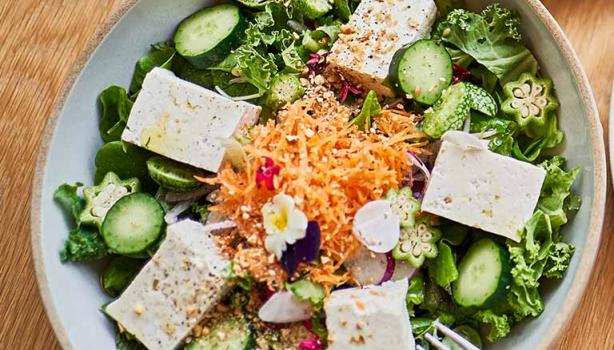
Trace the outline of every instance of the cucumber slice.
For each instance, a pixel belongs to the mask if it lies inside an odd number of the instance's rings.
[[[433,138],[440,138],[447,130],[456,130],[461,128],[470,111],[470,102],[462,84],[455,84],[446,89],[440,100],[433,107],[431,111],[427,111],[424,115],[423,130],[426,134]]]
[[[298,76],[293,74],[279,74],[272,81],[270,90],[269,90],[266,102],[270,107],[278,109],[282,107],[287,103],[293,102],[302,97],[305,91]]]
[[[470,83],[465,82],[461,82],[465,89],[469,97],[470,108],[491,117],[493,117],[497,114],[498,108],[497,102],[493,96],[489,92],[482,88]]]
[[[194,190],[204,185],[193,177],[195,176],[206,177],[206,172],[202,170],[186,164],[180,163],[165,157],[159,156],[154,156],[147,160],[147,167],[150,177],[163,188],[175,192],[185,192]]]
[[[333,6],[328,0],[293,0],[294,9],[295,13],[302,13],[306,17],[310,19],[316,19],[323,16],[332,10]]]
[[[443,45],[434,40],[418,40],[409,47],[400,49],[395,55],[390,69],[392,78],[396,81],[396,85],[402,90],[405,95],[409,95],[416,101],[423,104],[430,105],[434,104],[441,96],[443,92],[451,83],[453,74],[453,64],[450,55]]]
[[[454,301],[460,306],[467,307],[489,308],[504,298],[511,280],[509,254],[505,248],[497,243],[490,239],[481,239],[470,246],[459,267],[459,278],[452,284],[452,293]]]
[[[128,255],[141,252],[157,241],[161,234],[164,222],[164,212],[162,207],[154,197],[145,193],[133,193],[119,199],[107,213],[102,225],[101,230],[102,236],[110,251],[122,255]]]
[[[199,69],[204,69],[220,62],[235,48],[238,46],[247,26],[247,22],[237,6],[230,4],[222,4],[215,6],[206,8],[192,15],[181,22],[178,27],[174,37],[174,42],[178,53]]]
[[[226,317],[215,320],[213,324],[209,326],[210,330],[207,334],[199,338],[195,339],[186,346],[183,350],[251,350],[255,348],[255,341],[252,328],[248,321],[240,317]]]

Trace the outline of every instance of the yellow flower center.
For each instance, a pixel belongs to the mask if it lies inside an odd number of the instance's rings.
[[[286,211],[282,210],[277,214],[273,214],[271,218],[271,221],[275,227],[278,231],[284,231],[286,228],[288,224],[288,216]]]

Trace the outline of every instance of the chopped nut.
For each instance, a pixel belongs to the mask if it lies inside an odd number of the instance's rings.
[[[138,304],[134,306],[133,310],[134,314],[136,314],[138,316],[142,315],[143,311],[143,307],[140,305]]]

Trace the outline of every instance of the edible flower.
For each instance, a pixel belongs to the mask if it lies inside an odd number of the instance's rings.
[[[267,251],[274,254],[278,259],[282,258],[283,253],[287,248],[287,244],[294,244],[296,241],[305,237],[308,223],[307,217],[300,209],[296,208],[294,200],[292,197],[284,193],[280,193],[273,197],[272,201],[265,204],[262,208],[263,221],[267,236],[265,240],[265,247]]]
[[[304,262],[308,262],[316,259],[319,255],[321,244],[321,233],[319,224],[315,221],[309,221],[307,227],[305,237],[299,240],[294,244],[290,245],[283,254],[280,263],[283,269],[291,276],[296,272],[299,263]]]
[[[355,86],[354,86],[347,81],[346,80],[342,80],[342,84],[341,88],[339,92],[339,99],[342,103],[346,101],[350,92],[354,95],[360,95],[364,92],[359,88]]]
[[[319,338],[315,338],[317,339],[307,339],[300,342],[298,348],[300,350],[323,350],[323,348],[321,342]]]
[[[453,69],[453,79],[452,84],[456,84],[467,79],[470,75],[470,72],[462,66],[458,64],[454,64]]]
[[[328,51],[321,50],[316,53],[309,54],[310,59],[304,64],[308,67],[308,75],[311,76],[321,73],[324,69],[326,65],[326,59],[330,52]]]
[[[259,188],[263,183],[265,187],[269,190],[275,190],[274,179],[275,176],[279,175],[281,169],[279,165],[275,164],[273,160],[269,157],[264,157],[264,163],[257,171],[256,178],[256,182]]]

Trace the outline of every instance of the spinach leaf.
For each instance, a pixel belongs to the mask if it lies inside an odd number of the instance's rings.
[[[497,117],[493,118],[477,112],[472,112],[471,119],[470,132],[475,133],[490,134],[489,150],[505,155],[511,155],[516,141],[517,129],[518,131],[517,124],[513,121],[508,119]]]
[[[126,332],[121,333],[117,332],[115,340],[116,348],[118,350],[147,350],[147,348],[134,337]]]
[[[117,256],[107,265],[103,272],[101,280],[104,291],[111,297],[118,297],[123,291],[132,281],[144,264],[144,261],[122,256]]]
[[[521,36],[518,26],[520,21],[517,15],[511,11],[496,4],[488,6],[479,15],[463,9],[453,10],[437,27],[435,36],[468,54],[498,77],[502,85],[518,78],[521,73],[528,72],[534,74],[538,71],[538,62],[528,49],[521,42]]]
[[[80,224],[80,214],[83,208],[83,202],[77,193],[79,187],[84,185],[81,183],[77,183],[74,185],[64,184],[58,187],[54,193],[53,197],[57,202],[61,204],[64,209],[68,212],[70,212],[74,221],[77,225]]]
[[[232,67],[223,67],[220,65],[229,63],[225,60],[216,67],[204,70],[200,70],[195,67],[184,59],[178,56],[173,65],[173,70],[178,77],[209,89],[213,89],[217,86],[227,94],[234,97],[238,96],[255,95],[258,91],[254,86],[246,82],[236,82],[237,77],[231,74]]]
[[[371,127],[372,117],[380,113],[381,111],[381,107],[378,100],[377,94],[373,91],[369,91],[364,101],[359,114],[353,119],[352,118],[351,124],[356,125],[362,131],[369,131]]]
[[[150,157],[151,153],[146,150],[130,144],[124,143],[120,141],[114,141],[104,145],[98,152],[95,159],[96,173],[95,183],[99,183],[108,172],[113,172],[121,178],[128,178],[137,177],[145,187],[152,184],[152,180],[149,176],[146,164],[146,160]]]
[[[103,91],[98,97],[100,112],[99,129],[102,139],[107,142],[117,141],[121,139],[121,135],[126,125],[133,103],[129,98],[125,89],[118,86],[111,86]]]
[[[465,8],[465,1],[463,0],[435,0],[435,3],[437,7],[439,16],[445,16],[453,10]]]
[[[96,260],[104,257],[107,253],[107,248],[102,237],[96,228],[79,226],[70,231],[68,240],[65,243],[64,249],[60,252],[61,262],[76,261]]]
[[[167,69],[171,69],[173,60],[177,51],[169,43],[163,42],[153,44],[149,53],[141,58],[137,61],[132,81],[130,87],[130,93],[133,95],[138,93],[141,88],[145,76],[155,67],[159,67]]]

